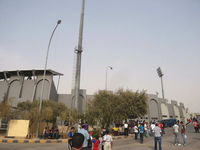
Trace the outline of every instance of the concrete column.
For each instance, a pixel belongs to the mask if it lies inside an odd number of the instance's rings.
[[[34,85],[33,90],[32,97],[31,101],[33,102],[35,97],[36,88],[37,84],[36,75],[35,77],[35,72],[36,71],[32,70],[33,79],[34,81]]]
[[[20,75],[20,73],[21,72],[17,71],[17,75],[21,85],[20,90],[20,92],[18,98],[21,98],[22,96],[23,85],[24,81],[24,77]]]
[[[10,82],[8,80],[6,72],[4,72],[4,77],[7,84],[7,89],[5,97],[5,100],[8,100],[9,89],[10,87]]]

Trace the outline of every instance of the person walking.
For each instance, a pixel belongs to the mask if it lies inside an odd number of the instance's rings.
[[[180,146],[181,144],[179,142],[179,135],[178,137],[179,133],[179,125],[178,127],[177,123],[176,121],[173,127],[173,132],[175,137],[174,140],[174,144]]]
[[[126,121],[124,124],[124,135],[127,136],[128,136],[128,123]]]
[[[93,140],[92,139],[93,146],[93,150],[99,150],[99,146],[100,142],[99,140],[99,136],[95,136]]]
[[[137,140],[138,134],[138,128],[137,124],[135,124],[134,129],[135,136],[135,140]]]
[[[119,135],[123,135],[123,130],[122,125],[119,125]]]
[[[197,121],[194,121],[193,124],[195,132],[196,134],[198,131],[198,126]]]
[[[104,150],[112,150],[113,140],[111,135],[110,135],[108,130],[107,129],[106,133],[103,138],[103,142],[105,143],[104,146]]]
[[[186,130],[185,126],[182,121],[180,122],[181,126],[181,133],[183,141],[183,145],[186,145],[186,136],[185,132],[186,134]]]
[[[157,150],[157,141],[159,144],[159,150],[162,150],[161,141],[161,131],[162,133],[160,126],[159,128],[158,124],[157,122],[153,130],[155,143],[154,149]]]
[[[101,142],[102,146],[101,150],[104,150],[104,141],[103,143],[104,140],[103,139],[106,133],[106,129],[101,129],[101,139],[100,144]]]
[[[148,129],[149,131],[148,123],[146,122],[144,122],[144,126],[145,136],[147,139],[149,134]]]
[[[43,131],[43,135],[44,139],[48,138],[49,132],[48,131],[48,127],[45,127]]]
[[[68,149],[71,150],[72,140],[72,136],[73,138],[75,128],[73,127],[71,127],[70,132],[68,134]]]
[[[80,133],[84,136],[84,141],[82,150],[87,150],[88,149],[88,145],[89,135],[87,130],[85,130],[85,125],[82,125],[81,129],[77,132]]]
[[[139,129],[140,137],[140,143],[143,144],[144,130],[144,126],[141,122]]]
[[[155,123],[153,121],[150,126],[150,135],[153,136],[153,130],[155,126]]]
[[[161,136],[163,136],[163,125],[161,121],[160,122],[158,125],[160,128],[162,132],[161,131]]]
[[[57,126],[55,126],[53,135],[53,139],[58,139],[59,137],[59,130]]]

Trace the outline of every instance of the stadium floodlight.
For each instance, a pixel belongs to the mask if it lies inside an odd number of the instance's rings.
[[[161,78],[164,74],[162,72],[160,66],[158,69],[157,67],[157,72],[159,77]]]

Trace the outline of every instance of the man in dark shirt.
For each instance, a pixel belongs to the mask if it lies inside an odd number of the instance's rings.
[[[68,149],[71,150],[72,138],[74,133],[74,129],[76,128],[72,127],[71,126],[70,132],[68,134]]]
[[[140,123],[139,129],[140,137],[140,143],[143,144],[143,140],[144,132],[144,127],[143,123]]]
[[[75,133],[72,138],[72,149],[70,150],[82,150],[84,140],[84,136],[80,133]]]

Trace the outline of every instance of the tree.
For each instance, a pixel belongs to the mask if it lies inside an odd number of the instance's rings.
[[[11,107],[9,103],[10,102],[5,101],[1,101],[3,102],[0,102],[0,118],[2,118],[2,120],[5,119],[9,118],[11,115]]]
[[[28,120],[30,121],[29,126],[30,130],[32,135],[35,134],[36,127],[39,120],[47,123],[47,127],[49,122],[53,123],[53,126],[56,122],[56,118],[60,116],[62,112],[63,112],[69,109],[62,103],[58,103],[54,101],[50,100],[47,100],[43,101],[42,106],[42,110],[40,115],[40,119],[38,116],[39,116],[39,100],[34,100],[33,102],[27,101],[18,103],[16,110],[16,113],[18,113],[19,118]]]
[[[10,119],[12,118],[16,118],[17,116],[15,112],[13,107],[12,106],[12,99],[8,99],[7,101],[6,96],[4,96],[3,99],[4,100],[0,102],[0,119],[6,122]]]
[[[120,100],[122,111],[123,117],[127,118],[132,119],[143,116],[147,113],[147,97],[145,91],[140,92],[136,91],[137,92],[132,92],[131,90],[127,90],[125,91],[122,89],[121,89],[116,92],[118,93],[116,93]]]
[[[88,108],[87,113],[89,117],[90,115],[94,118],[89,118],[88,122],[93,124],[93,123],[97,121],[100,122],[103,127],[107,127],[113,122],[115,114],[114,113],[113,108],[115,103],[116,97],[113,92],[104,91],[100,91],[96,94],[95,94],[94,98],[88,106]]]
[[[133,92],[130,90],[126,90],[120,89],[115,93],[108,91],[99,91],[99,92],[95,94],[94,98],[88,105],[88,109],[86,113],[86,121],[87,119],[89,124],[93,125],[98,122],[103,126],[101,127],[108,127],[113,123],[119,123],[126,119],[133,119],[138,117],[143,116],[147,113],[147,97],[145,91],[139,92]]]

